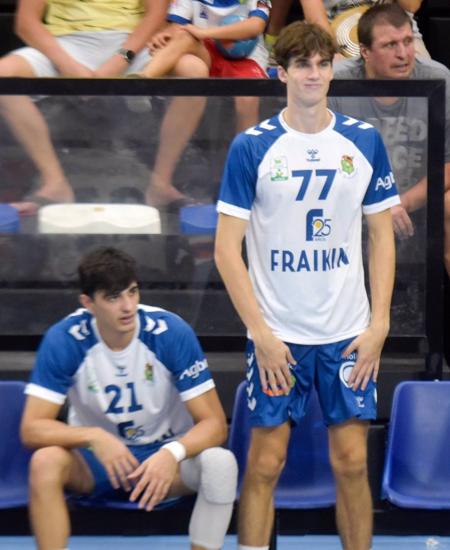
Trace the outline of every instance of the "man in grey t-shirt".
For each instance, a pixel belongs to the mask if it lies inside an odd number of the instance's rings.
[[[426,101],[422,98],[384,98],[329,98],[330,109],[370,122],[380,130],[387,147],[401,197],[402,204],[392,209],[395,232],[401,238],[408,238],[414,234],[414,225],[410,215],[420,209],[426,204],[427,190],[427,146],[428,138]],[[334,77],[338,79],[446,79],[446,90],[445,201],[445,265],[450,276],[450,70],[436,61],[414,58],[413,34],[409,17],[396,5],[378,5],[368,10],[360,19],[358,29],[361,52],[361,59],[342,61],[335,66]]]

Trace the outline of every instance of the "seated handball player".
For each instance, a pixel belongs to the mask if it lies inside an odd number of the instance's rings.
[[[269,19],[271,4],[268,0],[251,0],[244,2],[237,0],[216,0],[210,4],[196,0],[178,0],[172,2],[167,16],[168,24],[164,30],[154,36],[150,43],[152,59],[140,75],[147,78],[159,77],[167,75],[178,77],[195,78],[219,77],[224,78],[267,78],[266,72],[268,53],[264,46],[263,33]],[[175,207],[183,205],[187,199],[172,183],[174,171],[179,158],[198,125],[206,105],[206,97],[175,97],[162,120],[159,144],[150,185],[147,192],[147,203],[157,207],[170,204]],[[236,123],[238,133],[257,123],[259,114],[259,100],[254,97],[235,97]]]
[[[30,466],[30,515],[38,550],[58,550],[67,548],[70,526],[64,491],[101,498],[128,499],[149,512],[162,501],[197,492],[189,527],[191,549],[218,549],[222,546],[231,515],[236,492],[237,468],[233,453],[219,447],[227,436],[226,420],[204,354],[191,328],[179,316],[159,308],[140,305],[135,262],[130,256],[114,248],[102,248],[86,254],[79,266],[81,308],[51,327],[47,332],[39,349],[30,382],[26,388],[27,398],[20,432],[25,445],[35,449]],[[56,419],[67,396],[71,400],[67,424]]]

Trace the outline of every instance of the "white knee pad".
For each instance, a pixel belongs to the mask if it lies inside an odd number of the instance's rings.
[[[222,504],[233,503],[236,497],[238,470],[237,463],[234,455],[231,451],[217,447],[207,449],[198,456],[201,465],[200,488],[204,495],[206,500],[211,503]]]
[[[180,467],[181,480],[190,488],[198,493],[189,526],[190,539],[192,544],[215,550],[222,547],[231,516],[236,495],[238,467],[234,456],[230,451],[220,448],[211,448],[204,451],[194,458],[183,461]]]
[[[225,504],[234,502],[236,495],[238,469],[235,457],[231,451],[222,448],[214,447],[201,452],[200,454],[193,458],[182,461],[180,467],[180,475],[183,483],[195,492],[201,491],[208,502],[220,504]]]

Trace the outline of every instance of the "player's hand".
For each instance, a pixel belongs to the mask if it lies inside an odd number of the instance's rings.
[[[171,452],[166,449],[161,449],[145,461],[132,473],[128,477],[135,486],[130,496],[130,501],[134,502],[139,500],[138,504],[139,508],[150,511],[167,496],[178,470],[178,464]]]
[[[91,443],[91,448],[98,460],[102,463],[106,470],[112,486],[116,489],[122,488],[127,491],[132,490],[132,485],[128,477],[139,465],[138,461],[124,444],[118,438],[102,429],[98,428]]]
[[[150,53],[154,53],[158,50],[164,48],[172,38],[172,32],[165,30],[155,34],[147,44]]]
[[[74,59],[69,57],[62,65],[58,66],[58,69],[61,75],[61,76],[69,78],[91,78],[94,76],[94,72],[90,69],[84,65],[78,62]]]
[[[352,341],[343,352],[343,357],[347,357],[353,352],[357,351],[357,360],[353,368],[348,381],[348,385],[356,392],[360,387],[364,392],[371,378],[376,383],[378,375],[381,352],[387,335],[387,330],[370,327]]]
[[[276,395],[281,389],[285,394],[289,393],[291,386],[291,378],[290,365],[295,365],[296,361],[292,355],[289,348],[286,344],[271,333],[269,333],[257,343],[255,340],[255,353],[259,369],[260,378],[263,391],[271,390]]]
[[[204,29],[200,27],[190,24],[188,24],[183,26],[183,30],[187,31],[191,35],[198,40],[202,40],[206,38],[208,38],[208,30],[211,30],[209,29]]]
[[[414,227],[410,217],[403,206],[399,205],[391,207],[391,211],[393,222],[394,231],[397,236],[401,239],[406,239],[414,235]]]

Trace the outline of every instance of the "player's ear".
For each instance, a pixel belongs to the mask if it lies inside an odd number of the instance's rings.
[[[287,82],[287,73],[285,69],[282,66],[278,65],[277,69],[278,77],[280,81],[286,84]]]
[[[86,294],[80,294],[79,297],[79,301],[82,306],[90,311],[93,303],[93,300]]]

